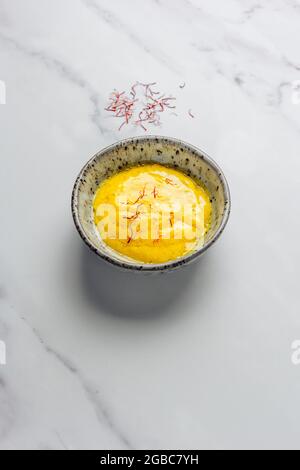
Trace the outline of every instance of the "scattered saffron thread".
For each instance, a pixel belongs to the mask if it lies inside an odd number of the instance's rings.
[[[152,124],[157,126],[160,125],[160,114],[169,109],[176,109],[175,101],[177,99],[171,96],[166,96],[155,90],[156,82],[148,83],[136,82],[131,88],[129,96],[123,91],[121,93],[116,90],[112,92],[109,98],[109,103],[105,110],[113,114],[114,117],[124,119],[119,128],[120,130],[131,122],[135,125],[140,126],[146,133],[147,129],[147,125]]]
[[[119,132],[125,126],[131,123],[142,128],[147,133],[149,125],[159,126],[161,123],[161,114],[167,111],[171,111],[170,115],[179,116],[174,110],[176,109],[176,98],[172,96],[168,96],[156,90],[157,82],[145,83],[137,81],[131,86],[129,94],[124,91],[120,92],[115,90],[109,95],[109,102],[105,110],[112,113],[113,117],[118,118],[123,120],[119,127]],[[194,120],[195,116],[190,108],[187,113]],[[184,82],[179,85],[179,89],[185,89],[186,83]]]
[[[172,228],[174,224],[174,212],[171,212],[170,215],[170,224]]]
[[[128,236],[127,243],[128,244],[132,241],[133,237],[133,234],[131,229],[131,234],[132,235]]]
[[[175,186],[175,184],[171,179],[167,178],[165,180],[167,184],[169,184]]]
[[[158,195],[158,191],[156,187],[155,185],[152,193],[155,199]]]
[[[119,128],[120,131],[124,125],[129,123],[133,115],[134,109],[134,105],[137,100],[128,98],[125,94],[125,92],[120,92],[115,91],[111,93],[109,100],[110,104],[105,109],[106,111],[114,113],[114,116],[118,118],[124,118],[123,122]]]
[[[161,236],[159,233],[159,237],[157,239],[153,240],[153,244],[159,243],[161,238]]]
[[[141,190],[137,199],[135,199],[137,200],[133,202],[129,202],[129,204],[134,205],[138,202],[145,197],[146,191],[146,184],[143,189],[144,190]]]

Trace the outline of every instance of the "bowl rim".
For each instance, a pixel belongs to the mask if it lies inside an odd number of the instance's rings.
[[[133,271],[154,272],[172,270],[184,265],[191,263],[204,253],[219,239],[225,228],[228,222],[231,211],[231,196],[229,186],[226,178],[222,170],[216,162],[204,151],[198,147],[176,138],[157,135],[150,135],[146,136],[138,136],[119,140],[95,153],[85,164],[80,171],[73,186],[71,201],[71,207],[73,220],[76,228],[81,238],[89,248],[103,260],[113,265]],[[148,264],[136,262],[136,264],[131,264],[125,260],[117,260],[108,255],[101,252],[97,247],[93,245],[87,237],[80,221],[78,207],[78,196],[80,184],[84,173],[94,160],[102,157],[109,152],[119,146],[124,146],[127,144],[137,142],[145,142],[150,140],[156,141],[164,141],[168,143],[175,144],[184,147],[188,150],[193,152],[211,166],[211,167],[218,175],[222,184],[224,193],[225,205],[222,221],[218,229],[210,241],[202,247],[189,255],[165,263],[157,264]]]

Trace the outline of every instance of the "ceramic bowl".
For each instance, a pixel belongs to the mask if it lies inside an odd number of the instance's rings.
[[[75,183],[72,196],[72,212],[75,225],[82,239],[94,253],[106,261],[122,268],[139,271],[165,271],[174,269],[192,262],[198,258],[212,246],[221,235],[228,221],[231,205],[229,188],[224,175],[216,163],[202,151],[195,147],[176,139],[156,136],[148,136],[146,137],[138,137],[118,142],[98,152],[82,169]],[[105,244],[99,236],[93,220],[93,198],[100,183],[106,178],[129,166],[140,164],[147,162],[158,163],[176,168],[183,171],[188,175],[203,182],[208,189],[212,197],[213,213],[211,227],[206,235],[204,245],[192,253],[173,261],[161,264],[147,264],[129,259],[114,251]]]

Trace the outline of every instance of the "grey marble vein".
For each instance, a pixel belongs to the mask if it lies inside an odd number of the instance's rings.
[[[10,45],[17,49],[20,52],[33,59],[37,60],[51,70],[53,70],[62,77],[83,90],[87,93],[93,108],[93,113],[91,117],[92,121],[97,128],[101,135],[113,134],[111,129],[106,128],[103,124],[103,118],[101,110],[105,108],[104,102],[101,103],[99,93],[71,67],[66,64],[42,51],[32,49],[22,44],[15,39],[6,35],[2,32],[0,32],[0,41]]]
[[[245,10],[244,10],[243,14],[245,15],[247,19],[249,19],[253,17],[255,13],[263,8],[261,4],[254,4],[254,5]]]
[[[103,8],[100,3],[95,0],[81,0],[83,4],[96,14],[99,19],[107,24],[119,33],[120,31],[133,42],[135,46],[141,48],[148,55],[152,57],[162,65],[170,70],[177,75],[181,75],[181,71],[179,65],[176,63],[175,65],[173,58],[165,55],[160,47],[159,50],[153,47],[149,47],[144,41],[142,37],[134,32],[125,24],[112,12],[108,10]]]
[[[99,395],[100,393],[97,387],[93,386],[89,382],[73,363],[71,360],[56,350],[48,344],[37,329],[31,325],[23,315],[21,318],[30,329],[44,349],[46,353],[51,355],[70,373],[74,376],[84,391],[87,398],[94,409],[98,420],[100,424],[104,423],[119,440],[122,445],[129,449],[133,448],[128,439],[115,423],[111,416],[107,406],[103,402]]]

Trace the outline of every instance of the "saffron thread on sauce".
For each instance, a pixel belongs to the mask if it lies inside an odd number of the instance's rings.
[[[126,218],[128,220],[134,221],[135,220],[139,217],[140,213],[139,209],[137,207],[136,213],[133,215],[128,217],[128,216],[123,217]]]
[[[128,244],[132,241],[133,237],[133,234],[131,229],[131,234],[132,235],[128,236],[127,243]]]
[[[152,193],[155,199],[158,195],[158,191],[156,187],[155,185]]]
[[[170,214],[170,224],[172,228],[174,224],[174,213],[173,210]]]
[[[194,231],[194,226],[200,225],[206,233],[210,226],[211,212],[210,194],[204,189],[181,171],[161,165],[150,163],[144,166],[138,165],[130,169],[126,169],[108,179],[105,185],[100,185],[93,204],[95,224],[101,237],[109,247],[117,252],[130,258],[148,263],[158,263],[175,259],[193,250],[199,242],[198,235],[192,241],[190,236]],[[201,207],[207,206],[203,214],[203,222],[198,219],[194,208],[191,214],[192,219],[186,220],[186,224],[182,220],[181,211],[190,204],[194,204],[195,196]],[[102,203],[110,203],[116,210],[110,214],[109,224],[114,224],[115,230],[111,234],[107,232],[108,224],[99,224],[107,216],[98,210]],[[182,225],[186,226],[187,233],[183,227],[180,239],[179,236]]]
[[[173,186],[177,186],[176,185],[171,179],[167,178],[165,180],[167,184],[169,184]]]
[[[144,190],[141,190],[138,197],[135,202],[130,202],[131,205],[135,205],[137,203],[142,199],[145,197],[146,191],[146,184],[143,189]]]

